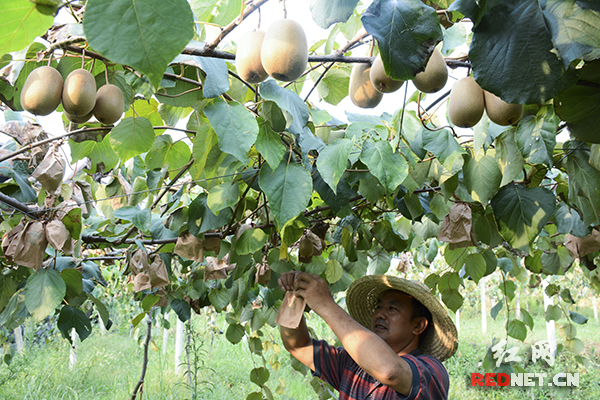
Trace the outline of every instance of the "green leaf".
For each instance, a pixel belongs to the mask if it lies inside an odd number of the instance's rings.
[[[448,9],[452,11],[456,10],[460,12],[472,20],[475,26],[479,23],[485,14],[489,12],[494,6],[503,1],[504,0],[485,0],[481,1],[465,0],[455,0]]]
[[[16,291],[17,287],[12,278],[3,274],[0,274],[0,310],[3,310],[8,303],[9,299],[13,296]]]
[[[385,68],[386,75],[396,80],[410,80],[419,72],[424,70],[424,67],[436,44],[442,40],[443,36],[438,17],[434,9],[417,0],[394,1],[390,0],[375,0],[363,13],[361,20],[366,31],[376,39]]]
[[[192,0],[191,3],[194,13],[198,16],[199,20],[216,24],[221,26],[225,26],[232,22],[235,18],[239,16],[242,9],[242,0]]]
[[[482,215],[479,213],[473,213],[474,227],[475,234],[478,240],[492,247],[499,245],[503,240],[498,231],[498,227],[491,207],[487,207]]]
[[[78,207],[71,210],[63,217],[62,221],[65,226],[70,233],[72,238],[76,240],[79,240],[81,234],[82,226],[82,209]]]
[[[201,69],[205,72],[206,76],[203,82],[203,94],[205,98],[213,98],[221,95],[230,89],[228,69],[226,61],[222,59],[207,57],[194,57],[197,61]],[[238,6],[238,13],[240,9]]]
[[[151,294],[146,296],[145,296],[141,303],[141,308],[146,312],[150,311],[153,306],[160,300],[160,296]]]
[[[486,269],[486,263],[483,255],[476,253],[467,256],[465,263],[465,270],[468,275],[472,278],[475,283],[478,283],[481,278],[485,275]]]
[[[481,149],[477,154],[473,154],[472,150],[468,150],[463,170],[464,183],[474,201],[478,201],[484,205],[498,192],[502,178],[502,174],[493,155],[485,154]]]
[[[141,117],[134,118],[130,117],[124,119],[111,131],[110,138],[110,144],[122,161],[128,160],[142,153],[149,151],[152,147],[155,139],[155,135],[152,124],[148,119]]]
[[[0,4],[0,13],[2,16],[2,20],[0,32],[0,54],[3,54],[21,50],[25,48],[38,36],[42,36],[52,24],[54,20],[53,15],[45,15],[36,10],[36,3],[22,0],[3,0]]]
[[[147,154],[145,160],[147,170],[160,169],[167,164],[170,170],[179,170],[188,163],[191,156],[191,152],[189,147],[185,142],[181,141],[173,142],[170,135],[161,135],[156,137],[153,145],[151,149]]]
[[[183,300],[178,299],[174,297],[170,304],[170,305],[173,310],[177,314],[179,319],[183,322],[185,322],[189,320],[191,316],[191,307],[189,303]]]
[[[337,260],[333,259],[329,259],[326,264],[325,273],[326,280],[329,284],[333,284],[341,279],[344,271],[341,265]]]
[[[502,179],[500,183],[501,188],[518,177],[522,173],[525,162],[522,155],[518,150],[515,138],[515,129],[508,129],[501,134],[495,139],[496,151],[496,160],[500,168],[502,175]]]
[[[534,321],[532,317],[527,310],[525,310],[521,309],[521,320],[522,320],[524,324],[528,326],[530,330],[533,330],[534,326]]]
[[[408,240],[406,239],[393,228],[390,222],[386,219],[376,222],[371,230],[371,232],[377,241],[389,252],[400,252],[405,250],[408,245]]]
[[[88,42],[93,49],[106,57],[113,62],[130,66],[147,75],[155,88],[159,86],[163,75],[168,65],[185,47],[194,35],[194,19],[189,3],[185,0],[173,0],[157,2],[150,0],[89,0],[86,4],[83,26]]]
[[[408,164],[401,154],[393,151],[392,147],[389,142],[384,140],[373,143],[371,140],[366,140],[363,144],[362,150],[360,155],[360,159],[369,169],[372,174],[376,177],[386,190],[387,194],[392,194],[408,175]]]
[[[554,320],[555,321],[559,321],[562,316],[562,311],[559,305],[550,305],[546,308],[545,313],[545,318],[546,322]]]
[[[293,91],[280,87],[275,80],[270,79],[260,84],[259,92],[263,99],[273,101],[283,110],[287,111],[289,115],[285,118],[288,119],[288,131],[297,135],[302,134],[310,116],[306,103]]]
[[[90,173],[95,173],[97,170],[98,164],[103,164],[103,171],[108,171],[114,168],[119,162],[119,157],[113,149],[110,143],[110,134],[107,134],[104,138],[99,141],[92,140],[88,140],[78,143],[70,139],[68,142],[71,152],[71,156],[74,161],[80,160],[86,157],[90,158],[91,164]]]
[[[221,153],[218,144],[218,138],[209,123],[204,123],[199,126],[193,142],[192,155],[194,159],[194,163],[191,170],[195,177],[199,177],[204,170],[208,162],[210,167],[215,156],[220,157]]]
[[[211,303],[215,308],[219,312],[225,308],[229,303],[229,298],[228,291],[223,288],[221,289],[214,289],[210,290],[208,296]]]
[[[130,206],[124,206],[114,211],[113,215],[117,218],[128,220],[132,222],[135,227],[142,231],[149,231],[151,225],[151,221],[152,217],[150,209],[144,209],[140,210],[139,208]]]
[[[600,59],[590,63],[586,63],[581,70],[581,77],[579,82],[556,97],[554,104],[556,112],[567,125],[572,135],[580,140],[595,143],[600,143],[600,135],[597,128],[600,123]]]
[[[567,72],[553,49],[552,38],[548,30],[544,16],[538,0],[505,0],[489,11],[473,29],[473,38],[469,52],[469,57],[472,63],[474,77],[481,87],[496,94],[509,103],[523,104],[542,103],[556,96],[575,82],[576,75],[571,68]]]
[[[504,301],[500,300],[491,308],[491,315],[494,320],[498,317],[497,316],[503,307],[503,302]]]
[[[491,203],[501,236],[513,247],[529,252],[530,246],[539,234],[554,212],[556,199],[552,192],[547,189],[539,187],[535,188],[529,188],[513,184],[509,184],[504,188],[492,199]]]
[[[63,279],[66,286],[66,294],[69,298],[73,298],[79,295],[83,291],[82,274],[79,270],[66,268],[61,273],[62,279]]]
[[[523,322],[515,319],[510,319],[507,324],[507,332],[509,336],[514,338],[523,342],[527,336],[527,328]]]
[[[262,229],[256,228],[258,229],[249,229],[243,232],[242,234],[236,241],[234,250],[237,254],[242,255],[250,254],[262,249],[268,238]]]
[[[587,225],[597,225],[600,214],[600,172],[589,163],[589,150],[579,142],[573,141],[569,141],[565,143],[564,147],[568,149],[577,149],[577,151],[572,151],[568,154],[566,162],[566,168],[569,178],[569,201],[578,208],[584,223]]]
[[[40,322],[60,305],[66,293],[66,285],[60,274],[53,270],[47,270],[43,269],[36,272],[29,277],[25,286],[25,302],[27,309],[36,322]]]
[[[192,235],[197,235],[206,231],[220,228],[229,222],[232,216],[233,212],[229,207],[220,211],[218,216],[211,211],[207,204],[207,195],[203,193],[195,198],[189,206],[188,214],[189,218],[188,222],[189,230]]]
[[[240,324],[236,323],[228,326],[225,335],[228,341],[232,343],[232,344],[236,344],[240,342],[244,336],[245,334],[245,330]]]
[[[257,367],[250,371],[250,381],[254,383],[259,386],[261,386],[265,384],[268,380],[270,375],[269,371],[264,367]]]
[[[94,304],[103,323],[106,328],[108,329],[112,323],[109,319],[109,313],[105,305],[98,299],[92,295],[88,293],[87,296]]]
[[[336,65],[328,70],[318,83],[317,88],[320,97],[329,104],[338,105],[344,98],[348,96],[349,90],[348,92],[351,69],[347,66]],[[313,81],[317,81],[324,71],[318,69],[311,72],[310,76]]]
[[[146,312],[142,312],[132,319],[131,324],[133,325],[134,329],[137,328],[140,323],[147,315],[147,313]]]
[[[367,275],[373,275],[386,274],[389,269],[391,265],[391,260],[390,256],[386,250],[379,246],[375,246],[373,250],[368,253],[369,259],[367,270]]]
[[[558,51],[563,62],[564,67],[567,68],[571,62],[584,56],[600,47],[600,12],[596,9],[581,6],[577,0],[547,0],[543,11],[546,22],[552,34],[552,41],[555,47]]]
[[[270,121],[260,120],[259,125],[259,130],[256,142],[255,143],[256,150],[263,156],[271,168],[276,168],[281,162],[286,151],[286,149],[282,142],[281,137],[271,127]]]
[[[422,138],[423,142],[423,148],[436,156],[436,157],[446,170],[450,171],[451,175],[454,175],[462,169],[464,163],[463,156],[466,152],[449,130],[434,131],[424,130]]]
[[[208,118],[219,139],[219,146],[222,151],[232,155],[242,162],[246,161],[248,152],[257,139],[258,133],[258,125],[255,118],[242,104],[235,102],[228,103],[218,97],[209,102],[204,109],[204,113]]]
[[[61,310],[58,320],[57,325],[63,336],[71,343],[71,332],[74,328],[82,342],[91,334],[92,328],[90,321],[82,310],[66,305]]]
[[[301,165],[292,163],[288,164],[284,161],[274,171],[268,166],[263,166],[259,176],[259,184],[261,188],[265,193],[269,202],[270,208],[279,226],[283,227],[287,222],[295,217],[303,211],[307,206],[312,194],[312,180],[309,172]]]
[[[578,313],[571,311],[569,311],[569,316],[574,323],[582,325],[588,322],[588,318]]]
[[[336,195],[337,193],[337,187],[340,180],[346,169],[348,161],[348,158],[353,147],[353,142],[348,139],[338,139],[330,144],[321,151],[317,160],[317,168],[322,178],[329,186]]]
[[[442,291],[442,300],[445,305],[454,312],[461,308],[464,300],[463,297],[457,289],[451,288],[447,288]]]
[[[208,194],[207,199],[207,205],[214,214],[218,215],[221,210],[235,206],[239,199],[239,183],[235,182],[225,182],[212,188]]]
[[[519,151],[523,156],[526,161],[532,164],[543,164],[549,167],[553,165],[552,158],[554,149],[556,145],[556,129],[560,121],[553,111],[550,107],[544,107],[534,116],[527,116],[520,121],[516,129],[515,138]]]
[[[311,3],[310,8],[313,20],[322,28],[325,29],[334,24],[340,22],[345,23],[353,13],[354,9],[358,3],[358,0],[312,0]]]

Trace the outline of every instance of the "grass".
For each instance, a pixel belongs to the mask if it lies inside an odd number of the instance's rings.
[[[244,341],[232,346],[219,331],[225,331],[227,325],[223,315],[218,315],[215,324],[211,325],[207,317],[194,315],[192,362],[195,355],[196,385],[190,388],[186,374],[175,371],[174,356],[174,329],[170,332],[166,354],[162,350],[162,330],[156,327],[153,332],[154,350],[150,350],[148,369],[142,399],[246,399],[249,393],[261,391],[260,387],[250,381],[250,371],[257,367],[266,367],[270,374],[267,384],[276,399],[289,400],[313,399],[317,397],[310,385],[311,377],[306,377],[291,367],[288,353],[281,346],[277,329],[262,329],[272,346],[260,355],[253,354]],[[99,399],[128,399],[140,376],[143,352],[139,343],[146,332],[139,332],[131,337],[125,322],[103,335],[97,330],[77,347],[78,359],[74,370],[69,369],[69,344],[56,334],[44,345],[35,345],[28,342],[24,351],[15,357],[8,368],[4,363],[0,368],[0,398],[8,400]],[[522,366],[526,372],[547,372],[549,376],[561,371],[580,373],[580,387],[561,392],[557,388],[537,387],[523,389],[514,387],[496,388],[471,388],[469,382],[470,372],[485,372],[480,364],[494,338],[505,338],[504,321],[488,319],[488,333],[483,336],[477,312],[466,307],[461,317],[458,353],[445,363],[451,378],[450,399],[550,399],[554,398],[587,399],[600,399],[599,363],[600,333],[598,320],[590,319],[586,325],[578,326],[578,336],[585,345],[583,353],[590,361],[587,368],[576,363],[572,355],[565,352],[559,356],[553,368],[548,368],[543,362],[527,363],[527,352],[533,342],[545,338],[545,324],[541,316],[534,315],[535,329],[521,346],[519,354],[524,360]],[[308,321],[320,338],[335,340],[326,326],[317,316]],[[509,348],[521,343],[510,339]],[[175,318],[173,314],[170,321],[174,327]]]

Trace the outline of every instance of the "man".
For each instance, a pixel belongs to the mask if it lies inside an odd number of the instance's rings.
[[[383,275],[362,277],[351,284],[346,295],[347,313],[335,302],[325,281],[317,275],[297,272],[283,273],[278,283],[283,291],[294,291],[295,295],[303,299],[312,310],[324,319],[342,344],[341,348],[332,347],[326,342],[310,338],[304,317],[297,329],[280,327],[281,336],[285,347],[292,355],[312,370],[314,376],[320,377],[340,392],[339,400],[447,399],[449,386],[448,374],[441,363],[453,355],[458,346],[456,328],[444,308],[424,284],[396,277]]]

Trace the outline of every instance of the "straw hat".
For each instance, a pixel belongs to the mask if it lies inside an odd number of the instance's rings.
[[[393,289],[406,293],[419,301],[432,313],[433,327],[428,329],[427,335],[420,343],[419,347],[422,353],[431,355],[443,362],[452,356],[458,348],[457,330],[452,320],[443,306],[431,293],[428,287],[422,283],[393,276],[381,275],[369,275],[358,279],[351,284],[347,291],[346,302],[349,314],[357,321],[364,326],[371,330],[372,316],[381,295],[388,290]]]

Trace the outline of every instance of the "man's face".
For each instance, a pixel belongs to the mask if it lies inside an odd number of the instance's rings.
[[[413,344],[418,345],[418,339],[413,331],[418,324],[418,319],[414,320],[412,318],[413,310],[412,297],[402,292],[394,290],[389,290],[383,294],[378,303],[372,318],[372,331],[379,336],[398,353],[407,349],[413,350]]]

